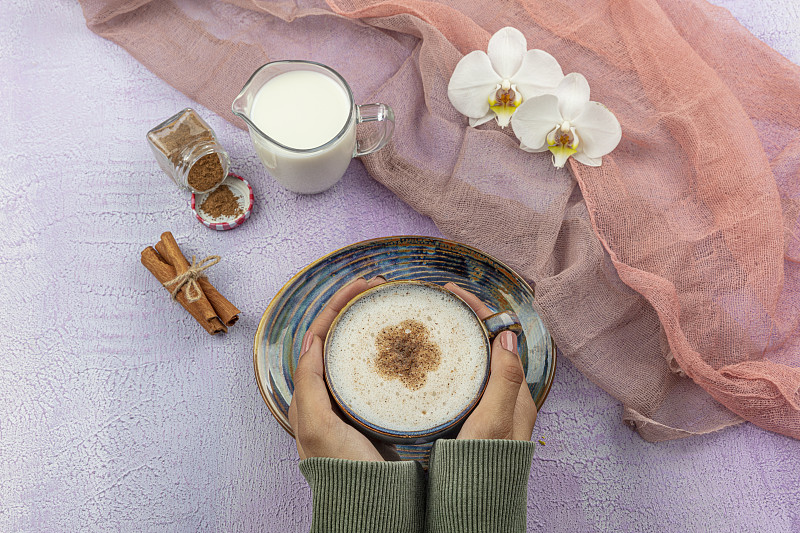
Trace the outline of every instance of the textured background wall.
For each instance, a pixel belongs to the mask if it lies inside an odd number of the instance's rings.
[[[298,470],[293,440],[275,423],[257,391],[252,368],[251,340],[261,314],[274,293],[300,268],[324,253],[362,239],[393,234],[439,234],[430,221],[408,209],[354,163],[340,185],[320,196],[300,197],[284,191],[268,179],[250,147],[247,135],[198,106],[232,156],[234,169],[251,181],[257,195],[254,216],[240,229],[218,234],[194,221],[184,194],[159,170],[144,140],[147,129],[192,102],[153,76],[124,51],[87,31],[79,7],[65,0],[33,3],[14,0],[0,3],[0,300],[0,525],[0,531],[305,531],[310,523],[310,493]],[[534,431],[548,442],[538,450],[530,478],[529,527],[546,531],[799,531],[800,443],[745,424],[708,436],[655,445],[646,443],[620,423],[621,407],[561,359],[554,386]],[[222,254],[210,277],[244,312],[228,336],[208,337],[139,264],[139,251],[170,229],[188,254]],[[760,38],[800,63],[800,11],[794,0],[771,0],[765,3],[721,1]]]

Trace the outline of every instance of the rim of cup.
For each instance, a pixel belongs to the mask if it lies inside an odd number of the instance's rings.
[[[334,401],[346,417],[356,423],[358,427],[383,439],[400,443],[423,442],[431,437],[437,437],[446,433],[463,422],[479,402],[485,391],[489,379],[491,358],[491,342],[488,330],[484,322],[470,306],[460,296],[439,285],[425,281],[413,280],[393,280],[370,288],[357,295],[344,306],[331,323],[324,345],[323,354],[323,366],[325,382]],[[330,342],[333,333],[340,320],[354,304],[370,294],[396,286],[409,284],[426,286],[448,295],[467,309],[482,329],[486,354],[485,358],[486,364],[482,381],[478,392],[466,407],[448,421],[433,427],[414,431],[389,429],[375,424],[354,413],[340,396],[330,378],[327,355]]]

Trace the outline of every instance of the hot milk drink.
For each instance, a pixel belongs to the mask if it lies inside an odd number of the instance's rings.
[[[481,324],[465,303],[447,292],[423,285],[413,284],[388,284],[379,287],[355,302],[344,312],[331,332],[325,356],[330,385],[342,403],[359,418],[378,427],[398,431],[423,431],[450,422],[472,404],[483,386],[488,364],[488,346]]]

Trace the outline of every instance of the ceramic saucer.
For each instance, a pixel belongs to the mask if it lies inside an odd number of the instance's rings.
[[[261,319],[254,340],[254,363],[256,380],[263,399],[278,422],[291,434],[287,413],[293,390],[292,378],[297,361],[303,336],[311,322],[337,290],[358,277],[371,278],[380,274],[388,280],[421,280],[442,285],[452,281],[476,295],[493,310],[512,310],[519,316],[523,329],[518,346],[528,385],[538,409],[542,406],[550,389],[555,370],[556,346],[533,305],[534,292],[522,278],[501,262],[476,249],[456,242],[431,237],[395,236],[364,241],[342,248],[311,263],[286,283],[271,301]],[[431,445],[397,446],[401,459],[427,460]]]

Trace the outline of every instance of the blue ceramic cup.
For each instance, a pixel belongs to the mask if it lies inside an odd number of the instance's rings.
[[[343,308],[334,320],[326,338],[324,364],[325,380],[333,399],[349,422],[369,437],[396,444],[421,444],[455,434],[480,400],[488,382],[491,353],[491,342],[501,331],[509,330],[519,334],[522,330],[518,317],[511,311],[501,311],[481,320],[465,301],[455,294],[438,285],[419,281],[391,281],[372,288],[358,295]],[[383,423],[375,422],[379,415],[372,415],[362,406],[370,402],[362,398],[352,399],[356,387],[352,384],[360,375],[355,367],[352,374],[340,371],[331,373],[328,355],[331,345],[337,337],[342,319],[353,313],[367,312],[357,305],[365,299],[383,292],[387,294],[419,285],[431,288],[443,297],[447,307],[459,307],[458,316],[475,324],[466,324],[464,330],[474,337],[466,340],[474,346],[482,342],[481,365],[476,382],[473,365],[471,380],[480,384],[467,398],[461,393],[450,397],[447,392],[454,389],[428,391],[438,404],[452,400],[454,404],[441,407],[449,415],[423,428],[417,422],[413,428],[403,426],[403,397],[398,398],[391,407],[397,415],[395,419],[389,420],[383,415]],[[377,347],[373,348],[370,343],[377,345],[373,335],[363,339],[371,361],[358,363],[366,366],[375,364]],[[380,394],[389,389],[387,385],[383,390],[365,388],[357,393],[372,397],[378,402]],[[467,379],[467,368],[461,376],[458,367],[451,366],[456,375],[448,378],[455,381]],[[372,386],[387,382],[376,377]],[[447,357],[449,352],[442,352],[442,357]],[[371,368],[362,372],[373,372]],[[407,394],[415,394],[410,389]],[[459,387],[456,382],[453,388]],[[347,388],[352,389],[345,394]]]

